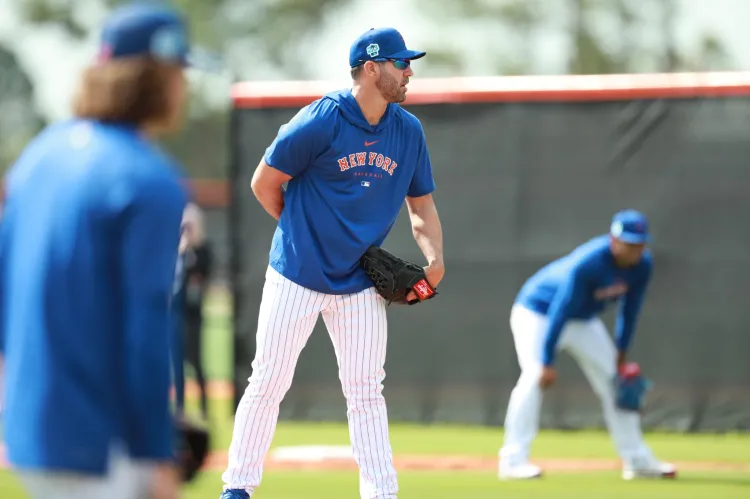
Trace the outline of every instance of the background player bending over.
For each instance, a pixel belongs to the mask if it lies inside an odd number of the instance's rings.
[[[601,401],[606,425],[624,465],[623,478],[675,476],[674,466],[656,460],[642,438],[639,413],[621,410],[616,407],[613,381],[618,369],[624,363],[652,271],[652,255],[645,247],[649,239],[646,217],[637,211],[628,210],[614,214],[609,235],[601,235],[581,245],[568,255],[545,266],[529,279],[521,289],[512,308],[510,322],[520,367],[522,372],[510,399],[505,422],[505,440],[500,452],[499,476],[504,479],[536,478],[542,474],[540,468],[529,462],[529,451],[538,431],[543,389],[551,386],[557,380],[554,365],[557,350],[567,350],[577,362]],[[615,332],[616,346],[599,316],[607,305],[621,301]]]
[[[367,31],[356,40],[349,51],[353,88],[328,94],[304,108],[281,129],[256,170],[252,182],[253,192],[267,212],[279,221],[274,237],[260,306],[253,371],[237,411],[222,498],[247,498],[260,485],[264,458],[270,446],[277,422],[280,403],[291,385],[297,360],[321,313],[333,343],[346,404],[353,453],[360,470],[360,494],[362,498],[395,498],[398,490],[389,437],[386,405],[382,394],[387,337],[386,304],[358,263],[369,246],[383,243],[406,200],[415,240],[427,259],[426,276],[434,288],[443,277],[442,233],[438,216],[431,194],[435,188],[425,136],[420,121],[401,107],[412,72],[410,62],[426,54],[407,49],[401,35],[392,28]],[[288,181],[285,193],[281,186]]]

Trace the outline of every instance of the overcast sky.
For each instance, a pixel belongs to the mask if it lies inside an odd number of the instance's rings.
[[[337,80],[346,78],[348,74],[346,63],[350,42],[361,32],[371,27],[389,25],[401,30],[408,44],[417,48],[434,41],[439,35],[442,43],[450,43],[461,49],[466,65],[465,75],[483,75],[483,48],[488,43],[496,43],[495,39],[482,41],[481,37],[476,37],[477,28],[443,25],[438,29],[430,16],[416,9],[414,0],[358,0],[350,8],[337,12],[328,19],[321,39],[302,48],[311,62],[309,69],[316,78]],[[95,40],[88,40],[79,45],[70,45],[63,34],[52,29],[21,29],[15,7],[20,0],[0,0],[0,41],[11,41],[17,54],[37,85],[39,106],[48,118],[59,118],[67,115],[69,99],[80,71],[95,51]],[[750,70],[750,33],[744,20],[750,19],[750,0],[682,0],[681,22],[677,33],[679,46],[690,52],[698,40],[699,34],[708,29],[720,35],[737,66],[737,70]],[[568,52],[565,38],[553,28],[540,33],[532,51],[538,72],[557,73],[563,70]],[[79,0],[78,7],[95,23],[103,13],[87,0]],[[213,96],[220,102],[227,88],[228,81],[217,79]],[[565,15],[563,0],[545,0],[551,9],[559,9],[561,17]],[[256,77],[260,79],[284,78],[283,74],[259,71]]]

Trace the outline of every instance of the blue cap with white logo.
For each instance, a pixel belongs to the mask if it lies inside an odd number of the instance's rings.
[[[349,58],[350,67],[356,67],[368,61],[382,61],[390,59],[406,59],[411,60],[418,59],[425,56],[426,52],[407,49],[403,37],[396,29],[390,28],[372,28],[358,37],[351,46]]]
[[[186,66],[190,65],[190,48],[187,24],[179,12],[160,2],[138,2],[115,8],[107,18],[102,29],[98,59],[101,62],[127,57],[140,56],[150,56],[161,61],[180,64]]]
[[[648,229],[648,221],[645,215],[635,210],[630,209],[617,212],[613,217],[610,229],[610,234],[617,239],[628,244],[644,244],[650,241],[650,237]]]

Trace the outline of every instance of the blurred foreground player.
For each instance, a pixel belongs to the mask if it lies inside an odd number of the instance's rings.
[[[178,165],[154,146],[152,138],[179,128],[186,89],[184,70],[187,53],[187,29],[178,14],[166,8],[141,4],[116,9],[104,24],[98,61],[84,71],[73,109],[75,118],[50,126],[31,142],[7,175],[5,212],[0,234],[2,311],[5,358],[5,424],[8,458],[34,499],[170,499],[178,497],[179,477],[175,468],[175,429],[170,412],[169,304],[186,195]]]
[[[676,472],[672,465],[658,461],[643,441],[639,411],[625,410],[618,406],[614,380],[622,370],[652,272],[652,255],[646,248],[649,237],[646,216],[634,210],[619,211],[613,218],[610,233],[599,236],[583,244],[569,254],[545,266],[529,279],[522,288],[511,311],[510,324],[522,373],[510,398],[505,424],[505,442],[500,451],[499,477],[503,479],[535,478],[541,475],[541,469],[529,461],[530,447],[537,434],[544,388],[550,387],[556,381],[555,360],[557,350],[567,350],[578,363],[601,402],[606,424],[623,464],[623,479],[645,477],[674,477]],[[620,301],[614,344],[604,324],[598,316],[607,305]]]

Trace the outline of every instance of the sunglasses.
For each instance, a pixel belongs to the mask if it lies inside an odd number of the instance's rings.
[[[373,62],[382,62],[389,61],[393,63],[394,67],[398,70],[404,71],[410,67],[410,60],[406,59],[397,59],[379,58],[377,59],[372,59]]]
[[[410,66],[410,60],[404,59],[390,59],[394,66],[397,70],[403,70],[401,71],[408,69]]]

